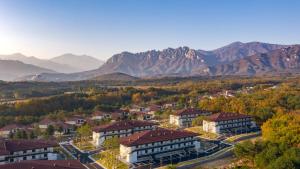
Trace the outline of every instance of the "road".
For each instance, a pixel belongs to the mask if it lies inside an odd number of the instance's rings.
[[[235,144],[239,143],[239,142],[255,138],[262,136],[260,132],[258,132],[251,135],[250,135],[239,138],[234,142],[232,147],[231,147],[227,149],[229,150],[221,152],[223,151],[216,152],[209,156],[198,160],[198,161],[192,164],[184,165],[185,166],[176,167],[179,169],[185,169],[201,167],[214,168],[219,167],[223,165],[230,164],[231,162],[234,158],[233,148]]]
[[[60,143],[60,146],[64,149],[71,155],[72,155],[73,158],[77,159],[84,165],[90,169],[104,169],[100,166],[94,161],[90,158],[89,157],[90,153],[88,153],[82,152],[77,149],[69,143],[67,142],[63,142],[65,143]]]

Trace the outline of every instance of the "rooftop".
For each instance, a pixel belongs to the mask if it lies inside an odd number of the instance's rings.
[[[243,114],[234,113],[230,113],[220,112],[222,113],[217,113],[210,115],[212,116],[207,117],[207,120],[210,121],[216,121],[214,122],[221,121],[232,120],[236,119],[247,118],[251,117],[251,116]]]
[[[51,141],[41,140],[7,140],[1,139],[0,142],[0,155],[9,155],[11,151],[12,152],[28,150],[36,149],[40,148],[55,147],[57,146],[57,143]]]
[[[102,125],[94,128],[93,131],[100,132],[108,131],[119,130],[123,130],[132,129],[136,127],[140,127],[151,126],[156,125],[156,123],[146,121],[130,120],[125,120],[121,121],[117,121],[106,125]]]
[[[146,144],[163,141],[172,140],[189,137],[193,137],[198,135],[198,134],[191,132],[186,131],[172,130],[159,128],[159,129],[154,130],[150,130],[142,132],[136,133],[127,137],[124,137],[120,139],[120,143],[123,145],[128,146],[134,146],[139,145]]]
[[[16,163],[12,163],[8,164],[0,165],[0,169],[86,169],[79,161],[75,160],[33,160],[29,161],[23,161]]]
[[[183,109],[176,112],[175,115],[184,115],[199,114],[205,114],[209,112],[210,111],[206,111],[193,108],[189,108],[187,109]]]
[[[26,126],[18,124],[11,124],[7,125],[1,128],[0,131],[5,131],[15,129],[21,129],[26,128]]]

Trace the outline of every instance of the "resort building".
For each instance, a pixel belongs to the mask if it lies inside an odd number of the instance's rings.
[[[257,127],[251,116],[242,114],[234,113],[225,113],[221,112],[223,113],[217,113],[210,116],[203,120],[203,130],[207,132],[215,133],[220,134],[227,133],[234,134],[248,132],[252,130],[252,129]]]
[[[122,160],[128,163],[151,162],[158,162],[164,160],[170,160],[178,158],[183,158],[194,153],[197,154],[200,150],[200,141],[196,133],[189,132],[185,131],[174,130],[162,129],[155,129],[157,130],[152,130],[136,133],[130,136],[121,138],[120,141],[120,156]]]
[[[13,134],[20,130],[27,130],[29,129],[25,126],[17,124],[9,124],[11,125],[7,125],[1,128],[0,131],[0,136],[5,138],[9,137],[10,134]]]
[[[16,163],[12,163],[1,165],[0,164],[0,169],[86,169],[86,167],[81,164],[78,160],[32,160],[30,161],[23,161]]]
[[[158,125],[155,123],[146,121],[130,120],[124,120],[122,121],[117,121],[106,125],[102,125],[97,127],[93,129],[93,141],[94,145],[98,147],[101,146],[104,141],[109,138],[116,137],[125,137],[133,134],[137,132],[141,132],[147,130],[152,130]]]
[[[54,153],[54,147],[58,146],[56,143],[47,141],[37,140],[0,140],[0,164],[4,164],[9,163],[18,162],[26,160],[56,160],[58,155]]]
[[[107,119],[111,118],[111,115],[109,113],[98,111],[97,111],[92,114],[92,118],[90,119],[95,120],[100,120]]]
[[[192,120],[198,117],[199,116],[204,116],[211,115],[211,112],[199,110],[200,109],[190,108],[189,109],[185,109],[177,111],[175,114],[170,115],[170,124],[173,124],[181,128],[188,127],[190,127],[192,124]]]
[[[79,116],[72,116],[74,117],[70,117],[65,120],[65,123],[68,124],[76,126],[80,126],[85,123],[85,119],[83,117]]]

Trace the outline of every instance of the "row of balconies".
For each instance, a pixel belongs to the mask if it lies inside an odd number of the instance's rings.
[[[176,144],[180,144],[196,140],[190,137],[187,138],[183,140],[181,138],[179,141],[179,139],[171,141],[157,142],[149,144],[145,144],[134,147],[137,149],[143,149],[157,147],[167,146]]]
[[[22,155],[33,154],[42,152],[46,152],[51,151],[52,148],[41,148],[43,149],[38,149],[28,150],[13,152],[12,156],[13,155]]]
[[[242,123],[235,123],[223,125],[217,125],[221,128],[225,128],[236,127],[242,126],[251,125],[251,122],[246,122]]]
[[[113,134],[126,133],[132,132],[133,130],[136,131],[145,130],[154,128],[151,126],[146,126],[144,127],[135,127],[134,129],[120,130],[116,130],[104,132],[102,133],[105,135]]]
[[[141,150],[137,151],[137,155],[139,156],[152,154],[155,153],[161,153],[167,151],[179,149],[182,149],[188,147],[194,146],[193,143],[194,142],[185,142],[187,143],[176,144],[165,146],[157,148],[151,148],[143,150]]]
[[[221,124],[234,123],[246,121],[251,121],[251,118],[241,118],[243,119],[230,120],[217,122],[217,124]]]

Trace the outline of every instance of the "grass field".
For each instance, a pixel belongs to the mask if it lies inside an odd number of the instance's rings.
[[[198,133],[200,136],[201,137],[209,139],[217,139],[218,137],[218,135],[216,134],[203,131],[202,126],[195,126],[197,127],[193,127],[187,128],[184,130],[196,133]]]
[[[121,161],[117,159],[117,155],[119,150],[109,150],[101,152],[98,154],[96,154],[92,156],[95,160],[108,169],[129,169],[128,165],[127,165]]]

